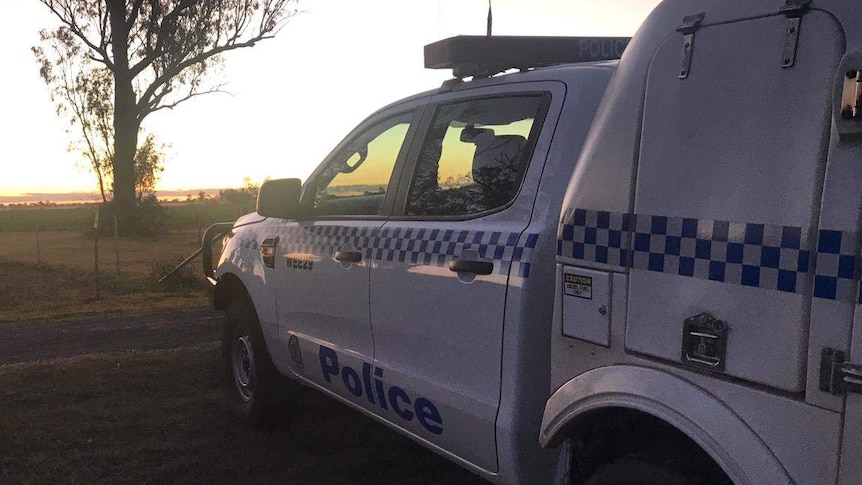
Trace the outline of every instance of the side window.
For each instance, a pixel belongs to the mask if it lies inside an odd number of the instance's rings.
[[[403,145],[414,113],[407,113],[386,120],[372,127],[351,140],[345,148],[335,154],[321,172],[311,181],[305,197],[304,203],[313,216],[344,215],[379,215],[395,164]]]
[[[521,95],[517,96],[478,99],[454,103],[438,107],[429,133],[420,152],[407,201],[406,214],[416,216],[451,216],[475,214],[502,207],[514,199],[518,192],[531,156],[533,143],[530,137],[541,113],[544,97],[540,95]]]

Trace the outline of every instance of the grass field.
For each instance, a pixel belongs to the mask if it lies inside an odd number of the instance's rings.
[[[96,207],[92,205],[78,205],[74,206],[38,207],[17,208],[0,210],[0,232],[71,231],[87,232],[92,230]],[[254,209],[219,201],[197,201],[172,204],[161,204],[164,210],[166,226],[169,231],[180,230],[202,230],[215,222],[228,222],[236,220],[239,216]],[[100,221],[100,224],[112,224],[112,221]]]
[[[169,351],[108,354],[43,363],[31,363],[0,366],[0,381],[4,382],[0,404],[0,483],[208,483],[387,484],[459,484],[487,483],[363,416],[311,390],[304,390],[292,425],[259,429],[240,424],[229,416],[222,405],[220,354],[217,345],[207,345]]]
[[[45,320],[102,314],[137,313],[171,308],[200,307],[208,304],[206,285],[201,275],[189,268],[176,279],[161,285],[155,283],[156,278],[150,273],[138,274],[127,272],[119,274],[108,272],[101,276],[101,299],[95,299],[93,271],[65,267],[5,260],[0,257],[0,323],[27,320]]]
[[[117,270],[113,239],[100,240],[100,299],[96,299],[93,239],[75,231],[39,232],[37,244],[37,233],[14,232],[0,232],[0,322],[33,319],[45,319],[105,313],[136,312],[168,308],[207,305],[207,291],[199,260],[195,260],[176,276],[162,284],[156,283],[159,279],[200,246],[197,231],[176,231],[157,238],[121,238],[118,242],[120,258],[119,273]]]
[[[73,231],[51,231],[49,232],[0,232],[0,257],[8,260],[34,263],[38,262],[83,270],[94,270],[94,241],[92,237]],[[124,237],[117,240],[120,258],[120,271],[139,273],[149,273],[155,264],[177,264],[200,246],[201,241],[196,230],[172,231],[157,237]],[[104,272],[116,272],[116,255],[114,238],[99,238],[99,249],[100,269]]]

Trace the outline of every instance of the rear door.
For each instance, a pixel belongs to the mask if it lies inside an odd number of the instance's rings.
[[[541,139],[546,147],[551,133],[542,133],[543,123],[556,123],[545,118],[550,109],[558,114],[564,93],[562,83],[528,83],[441,95],[432,100],[435,105],[411,169],[406,170],[395,207],[402,215],[391,218],[381,229],[371,273],[371,316],[375,342],[375,364],[381,386],[380,405],[396,424],[491,473],[497,470],[495,426],[500,400],[501,352],[507,283],[529,275],[529,264],[520,262],[535,245],[537,236],[523,233],[528,225],[545,153],[535,149]]]
[[[844,48],[842,29],[830,14],[814,10],[805,13],[799,24],[776,11],[757,18],[727,21],[706,17],[698,30],[671,35],[652,60],[647,85],[634,211],[636,220],[625,345],[629,350],[725,374],[791,393],[805,392],[813,293],[826,290],[814,284],[814,265],[819,241],[821,201],[827,166],[833,79]],[[726,323],[726,331],[691,317],[704,314]],[[811,327],[812,331],[836,333],[836,329]],[[846,329],[846,321],[829,323]]]

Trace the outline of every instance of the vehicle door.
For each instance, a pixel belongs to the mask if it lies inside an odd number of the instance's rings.
[[[311,176],[303,187],[301,220],[285,222],[278,234],[272,234],[269,241],[276,245],[277,307],[279,338],[290,353],[289,364],[299,377],[359,405],[369,404],[363,396],[374,352],[369,316],[369,263],[373,239],[392,207],[392,195],[409,143],[420,102],[414,102],[406,106],[377,115],[362,124],[342,142]]]
[[[395,214],[381,229],[371,272],[371,316],[375,342],[375,370],[381,386],[379,405],[395,424],[479,467],[492,472],[497,470],[495,423],[499,406],[504,313],[507,285],[514,278],[528,277],[530,266],[521,259],[535,244],[535,237],[523,233],[529,222],[546,149],[536,150],[537,143],[549,144],[550,133],[541,134],[543,122],[554,97],[557,113],[563,96],[563,85],[549,82],[520,84],[440,95],[433,99],[422,143],[418,143],[398,190]]]

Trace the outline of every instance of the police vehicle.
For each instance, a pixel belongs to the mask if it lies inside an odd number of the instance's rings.
[[[204,267],[214,285],[214,306],[227,311],[223,346],[233,411],[250,422],[288,411],[295,384],[303,383],[353,407],[495,483],[621,483],[862,484],[862,367],[862,300],[859,257],[862,204],[862,6],[851,0],[664,0],[632,39],[458,37],[425,47],[429,67],[454,69],[455,78],[436,90],[404,99],[373,114],[339,144],[303,186],[295,179],[273,180],[262,185],[257,210],[229,226],[213,226],[205,237]],[[207,243],[223,230],[228,232],[216,268]]]

